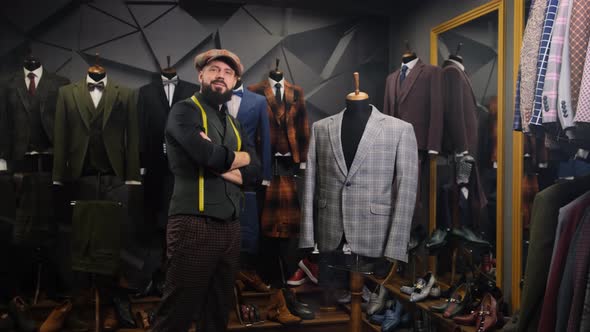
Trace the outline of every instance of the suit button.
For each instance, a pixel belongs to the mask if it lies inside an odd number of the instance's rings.
[[[348,187],[350,187],[352,184],[350,182],[346,182],[345,186],[346,185]]]

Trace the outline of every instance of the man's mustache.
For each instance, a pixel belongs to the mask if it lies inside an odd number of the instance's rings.
[[[223,80],[215,80],[210,83],[212,84],[218,83],[223,84],[227,89],[227,86]]]

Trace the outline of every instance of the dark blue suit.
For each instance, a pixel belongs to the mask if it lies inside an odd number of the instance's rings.
[[[271,170],[271,150],[270,139],[269,118],[267,114],[267,100],[262,96],[243,89],[243,96],[238,110],[237,119],[248,136],[250,143],[254,144],[262,167],[263,175],[263,180],[270,181],[272,177]],[[244,252],[255,253],[258,251],[259,225],[259,219],[255,187],[244,191],[244,201],[243,210],[240,215],[241,233],[242,242],[241,247]]]

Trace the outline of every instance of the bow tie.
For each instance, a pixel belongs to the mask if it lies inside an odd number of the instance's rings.
[[[164,86],[172,84],[177,85],[178,81],[178,78],[174,78],[174,79],[167,80],[163,80],[163,84]]]
[[[89,91],[94,91],[94,89],[98,89],[99,91],[103,91],[105,87],[104,82],[94,83],[90,83],[90,81],[87,85]]]
[[[242,98],[243,98],[243,90],[234,90],[233,93],[233,95],[236,95]]]

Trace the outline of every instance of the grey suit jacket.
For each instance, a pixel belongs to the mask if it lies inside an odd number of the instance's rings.
[[[418,161],[418,153],[415,135],[411,124],[381,113],[372,105],[372,111],[349,171],[346,165],[341,144],[341,130],[343,112],[315,122],[313,126],[307,160],[301,227],[300,248],[312,247],[316,241],[320,251],[328,251],[336,249],[344,233],[352,251],[357,254],[370,257],[387,257],[407,262],[407,248],[417,189]]]

